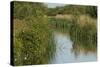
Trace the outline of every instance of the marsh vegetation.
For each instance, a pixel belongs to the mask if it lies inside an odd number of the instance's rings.
[[[70,56],[69,60],[74,57],[80,54],[81,53],[84,55],[90,53],[96,53],[97,49],[97,7],[95,6],[90,6],[72,5],[52,8],[47,7],[47,5],[43,3],[22,2],[21,2],[16,1],[12,2],[13,12],[14,10],[13,17],[13,43],[14,49],[13,47],[14,60],[13,58],[14,64],[12,65],[21,65],[40,64],[44,64],[55,63],[59,63],[59,62],[55,62],[60,60],[61,60],[61,58],[57,60],[57,56],[61,54],[58,54],[61,52],[62,54],[63,55],[59,57],[63,57],[65,58],[69,56]],[[64,53],[62,51],[59,50],[64,48],[58,48],[58,46],[62,47],[63,45],[60,44],[60,45],[55,42],[56,41],[59,39],[60,39],[58,34],[55,34],[55,32],[59,32],[65,34],[64,36],[66,37],[68,36],[68,42],[66,42],[64,43],[65,48]],[[60,61],[60,63],[67,63],[68,61],[63,62]],[[94,57],[93,60],[96,60],[96,56],[92,56]],[[71,54],[73,53],[70,52],[74,52],[75,56]],[[63,42],[63,38],[59,41]],[[91,58],[89,59],[83,61],[87,61],[91,59]],[[91,55],[87,56],[90,57],[91,57]],[[74,62],[76,61],[74,58]],[[82,57],[81,57],[82,59],[84,58]],[[56,61],[54,59],[56,58]],[[69,49],[70,48],[71,46],[71,49]],[[67,52],[69,51],[70,53]],[[66,53],[65,55],[63,54]],[[72,55],[67,55],[70,54]],[[78,60],[81,61],[83,60]],[[57,37],[58,39],[56,39]],[[67,47],[68,45],[68,48]]]

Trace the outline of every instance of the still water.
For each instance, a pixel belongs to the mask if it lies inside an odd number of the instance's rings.
[[[73,42],[71,40],[69,35],[67,34],[66,34],[59,32],[54,32],[54,38],[56,46],[56,52],[54,57],[52,61],[51,62],[51,63],[56,64],[65,63],[78,62],[82,62],[86,61],[84,62],[89,61],[96,61],[97,60],[97,56],[96,52],[92,52],[90,51],[89,53],[89,51],[86,53],[83,52],[85,51],[80,51],[79,53],[75,54],[75,52],[73,50]]]

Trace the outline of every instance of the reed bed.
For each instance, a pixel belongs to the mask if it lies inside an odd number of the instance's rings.
[[[84,50],[95,51],[96,51],[97,45],[97,20],[96,19],[91,17],[88,15],[73,15],[72,19],[70,20],[69,20],[65,18],[61,19],[63,18],[59,19],[61,18],[51,18],[51,22],[50,23],[52,27],[53,25],[54,29],[62,29],[63,31],[67,31],[69,34],[71,38],[71,39],[75,45],[76,45],[80,46],[84,48]]]

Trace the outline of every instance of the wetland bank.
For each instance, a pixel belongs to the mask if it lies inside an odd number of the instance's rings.
[[[66,63],[79,62],[96,61],[97,59],[97,7],[95,6],[74,5],[69,5],[63,4],[63,5],[52,3],[42,3],[30,2],[14,1],[10,4],[13,8],[13,15],[12,13],[13,19],[13,45],[12,43],[13,47],[13,59],[12,57],[13,62],[12,65],[29,65],[46,64],[53,64]],[[51,6],[52,4],[52,8]]]

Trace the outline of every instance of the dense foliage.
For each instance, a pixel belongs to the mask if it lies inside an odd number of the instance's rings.
[[[55,45],[53,43],[52,34],[50,28],[49,29],[48,19],[45,15],[45,9],[46,9],[43,4],[39,3],[35,3],[19,2],[14,2],[14,29],[13,38],[14,36],[14,65],[22,65],[37,64],[45,64],[49,62],[50,61],[49,59],[53,56],[53,52],[56,50],[54,49]]]
[[[48,8],[42,3],[23,2],[14,1],[13,4],[14,12],[13,17],[14,23],[13,21],[14,27],[13,31],[14,30],[13,34],[14,40],[13,44],[14,46],[14,65],[21,65],[38,64],[46,64],[50,62],[50,58],[52,58],[53,57],[56,50],[56,46],[53,41],[54,41],[53,38],[52,34],[54,30],[60,30],[68,32],[71,38],[71,39],[74,43],[73,47],[76,47],[72,49],[78,51],[79,51],[78,47],[82,47],[82,49],[87,50],[93,51],[96,50],[97,44],[97,30],[96,26],[97,20],[96,22],[97,14],[97,7],[95,6],[85,6],[75,5],[77,6],[72,5],[68,5],[61,7],[52,8]],[[59,15],[60,13],[60,16],[56,16]]]
[[[37,17],[38,16],[44,16],[44,15],[46,12],[46,7],[41,3],[35,3],[29,2],[31,3],[21,2],[14,2],[14,18],[21,19],[23,19],[27,17],[32,15],[33,16]]]
[[[52,16],[54,16],[58,14],[74,14],[79,15],[84,14],[88,14],[92,17],[95,17],[96,19],[97,15],[97,7],[95,6],[90,6],[76,5],[65,5],[67,6],[53,8],[49,8],[48,13],[47,11],[47,15]]]

